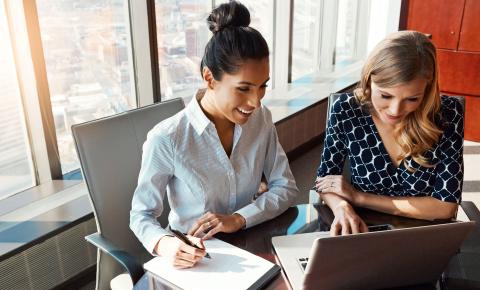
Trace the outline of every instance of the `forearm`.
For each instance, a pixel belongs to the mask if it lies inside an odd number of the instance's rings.
[[[458,204],[448,202],[444,202],[432,197],[406,197],[386,196],[362,192],[356,191],[356,197],[353,202],[355,206],[363,207],[382,212],[395,215],[427,220],[444,219],[448,219],[454,217],[458,207]]]
[[[339,206],[344,205],[350,203],[342,197],[333,193],[320,193],[320,195],[322,199],[334,213],[335,215],[335,211]]]

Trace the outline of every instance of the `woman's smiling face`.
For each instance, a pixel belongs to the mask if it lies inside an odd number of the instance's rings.
[[[390,125],[394,125],[398,124],[408,115],[418,109],[424,97],[425,89],[427,85],[427,81],[423,78],[417,78],[409,82],[392,87],[386,88],[380,87],[371,80],[371,101],[377,117],[383,122]]]
[[[261,104],[260,100],[264,97],[269,77],[269,62],[268,57],[260,60],[248,59],[242,63],[238,71],[234,74],[230,74],[224,73],[220,81],[214,80],[215,84],[213,89],[215,93],[215,105],[217,112],[233,123],[242,125],[247,122],[249,117],[251,116],[255,109],[259,108]]]

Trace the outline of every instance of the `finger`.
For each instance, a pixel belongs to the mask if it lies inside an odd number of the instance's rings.
[[[335,189],[332,185],[331,181],[323,180],[318,185],[318,189],[322,191],[323,192],[335,192]]]
[[[200,249],[205,250],[205,247],[203,242],[203,238],[199,238],[191,236],[188,236],[189,240],[195,245],[200,248]]]
[[[189,235],[193,235],[198,229],[203,224],[207,222],[211,219],[212,213],[208,211],[204,214],[198,219],[196,220],[194,224],[188,232]]]
[[[204,223],[196,230],[192,236],[196,237],[200,237],[204,236],[204,233],[211,227],[210,222],[205,222],[207,223]]]
[[[173,263],[174,267],[182,269],[186,268],[190,268],[190,267],[194,266],[195,263],[194,262],[183,260],[185,259],[176,258]]]
[[[368,227],[363,220],[360,220],[360,230],[362,233],[367,232],[369,232]]]
[[[194,234],[203,223],[202,224],[201,219],[198,219],[192,226],[187,233],[189,235],[194,235]]]
[[[220,223],[218,225],[213,228],[210,229],[203,238],[205,240],[209,239],[210,238],[217,233],[220,232],[222,227]]]
[[[191,257],[202,257],[206,255],[207,254],[204,249],[198,249],[194,247],[190,246],[186,244],[182,244],[184,245],[180,246],[180,250],[184,253],[191,256]],[[177,256],[178,256],[182,254],[178,254]],[[189,260],[193,260],[193,258],[192,259]]]
[[[342,225],[342,229],[341,234],[343,235],[347,235],[351,233],[350,224],[347,222],[343,222]]]
[[[338,236],[340,234],[341,230],[341,228],[342,228],[340,223],[336,222],[335,222],[333,223],[332,223],[330,231],[330,236]]]
[[[191,253],[187,252],[183,249],[181,249],[181,250],[177,252],[175,258],[177,259],[181,259],[190,262],[196,262],[198,257],[198,256],[195,255]]]
[[[350,222],[351,228],[351,232],[352,234],[356,234],[360,232],[360,221],[355,219],[352,219],[351,224]]]

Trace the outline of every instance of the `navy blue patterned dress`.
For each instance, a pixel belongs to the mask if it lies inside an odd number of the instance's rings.
[[[342,174],[345,158],[349,158],[352,184],[356,189],[365,192],[391,196],[431,196],[440,200],[448,202],[460,203],[463,181],[463,108],[456,98],[441,96],[441,115],[436,122],[444,131],[439,141],[431,150],[424,154],[436,166],[429,168],[421,166],[410,158],[406,159],[407,164],[413,168],[413,172],[408,171],[403,162],[397,167],[392,163],[371,116],[368,110],[360,106],[353,94],[343,94],[332,106],[330,118],[328,124],[321,163],[317,172],[317,176],[336,175]]]

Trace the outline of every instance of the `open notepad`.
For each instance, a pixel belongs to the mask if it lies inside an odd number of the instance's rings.
[[[217,239],[211,239],[203,242],[212,259],[204,258],[192,268],[188,269],[175,269],[169,259],[164,257],[156,257],[144,264],[144,268],[155,275],[179,288],[186,289],[255,289],[259,288],[276,275],[279,271],[280,267],[260,257],[239,248]]]

